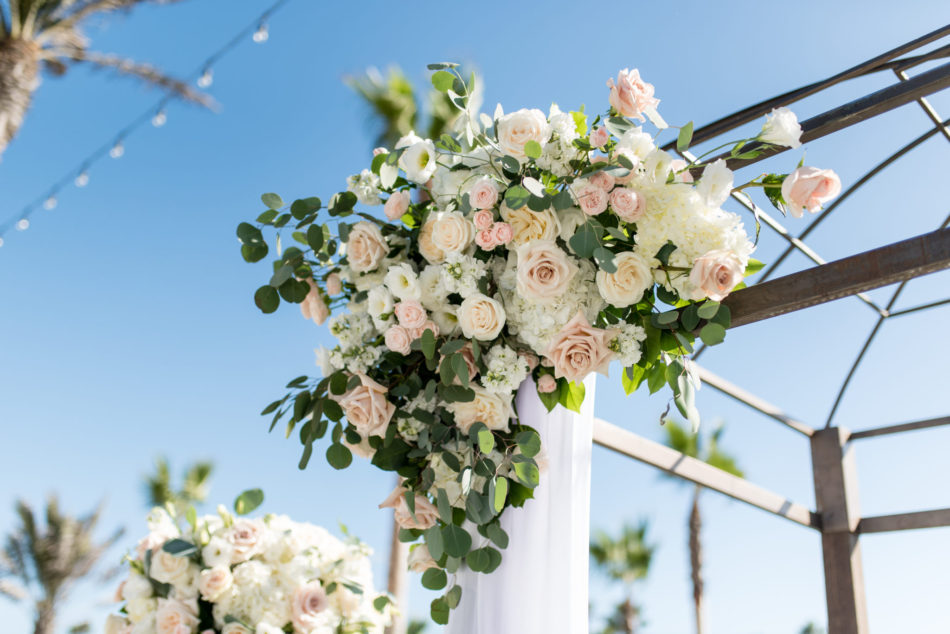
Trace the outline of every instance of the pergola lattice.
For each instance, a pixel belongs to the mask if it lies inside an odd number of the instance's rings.
[[[943,526],[950,526],[950,508],[872,517],[860,517],[854,446],[856,440],[950,424],[950,416],[898,424],[855,432],[831,424],[852,378],[885,321],[950,303],[950,296],[896,311],[894,307],[909,279],[950,268],[950,215],[936,231],[829,263],[803,240],[864,184],[901,157],[939,133],[950,142],[950,120],[944,120],[925,97],[950,87],[950,61],[913,76],[907,73],[921,65],[950,57],[950,24],[827,79],[805,86],[746,108],[694,131],[693,143],[701,143],[761,117],[777,107],[788,105],[854,78],[890,71],[898,78],[894,84],[802,122],[802,142],[814,140],[915,101],[935,126],[876,165],[847,189],[798,236],[794,236],[775,217],[758,207],[742,192],[733,193],[733,198],[789,244],[765,272],[757,285],[735,292],[723,302],[731,308],[733,328],[852,295],[879,316],[844,380],[822,429],[792,418],[777,407],[701,367],[697,369],[704,383],[809,439],[817,509],[813,509],[602,420],[595,420],[594,443],[820,532],[822,543],[829,634],[869,634],[863,576],[860,534]],[[772,280],[767,280],[795,249],[817,265],[812,268]],[[881,307],[865,292],[898,283],[887,305]],[[751,160],[726,160],[734,170],[774,155],[775,151]],[[939,45],[926,52],[919,51],[935,43]],[[702,354],[704,348],[697,349],[694,360]],[[682,157],[693,159],[688,151]]]

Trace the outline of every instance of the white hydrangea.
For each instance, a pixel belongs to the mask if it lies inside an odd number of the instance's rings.
[[[640,359],[642,355],[641,344],[646,338],[646,332],[642,327],[632,324],[621,324],[613,329],[614,337],[607,346],[617,355],[617,358],[624,367],[628,367],[637,363]]]
[[[479,292],[478,283],[485,275],[487,270],[486,263],[473,257],[460,253],[451,253],[446,256],[446,260],[441,266],[441,280],[444,287],[449,293],[458,293],[464,299]]]
[[[552,104],[548,120],[553,133],[552,138],[543,145],[541,157],[535,160],[538,166],[558,176],[566,176],[572,172],[569,161],[579,157],[581,152],[572,144],[579,136],[572,114],[562,112],[556,104]]]
[[[358,200],[362,204],[372,206],[382,204],[380,197],[380,182],[378,176],[368,169],[364,169],[358,174],[347,177],[347,189],[356,195]]]
[[[425,267],[418,276],[418,281],[420,293],[419,300],[427,310],[432,311],[438,310],[442,308],[446,305],[446,298],[448,292],[442,279],[442,267],[439,265],[434,265],[430,264]]]
[[[482,386],[490,392],[507,395],[515,391],[528,374],[530,370],[527,362],[513,349],[504,345],[495,345],[488,352],[485,357],[487,369],[482,375],[481,380]]]

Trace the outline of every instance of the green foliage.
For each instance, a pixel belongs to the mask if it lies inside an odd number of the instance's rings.
[[[263,490],[254,488],[244,491],[234,500],[234,510],[237,515],[246,515],[254,511],[263,503],[264,497]]]

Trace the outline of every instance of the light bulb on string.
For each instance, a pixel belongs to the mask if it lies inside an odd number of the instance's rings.
[[[213,82],[213,71],[210,67],[205,69],[200,77],[199,77],[196,82],[199,88],[207,88],[211,86]]]
[[[50,195],[43,203],[44,209],[49,210],[53,210],[57,206],[58,202],[54,195]]]
[[[76,186],[81,188],[86,186],[89,181],[89,175],[85,170],[76,177],[74,182]]]
[[[123,156],[125,151],[124,146],[121,141],[117,141],[109,152],[110,158],[117,159]]]
[[[267,41],[269,37],[268,27],[265,22],[261,22],[257,29],[253,35],[252,38],[255,43],[262,43]]]
[[[151,122],[154,127],[160,127],[164,126],[167,121],[167,116],[165,110],[161,109],[152,117]]]
[[[30,224],[29,220],[25,218],[21,218],[16,224],[16,228],[20,231],[24,231],[29,228]]]

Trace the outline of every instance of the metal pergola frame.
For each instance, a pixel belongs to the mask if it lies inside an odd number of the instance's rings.
[[[861,534],[950,526],[950,508],[862,518],[859,508],[854,441],[950,424],[950,416],[885,426],[856,432],[831,424],[849,383],[884,322],[897,317],[950,303],[949,297],[901,310],[892,310],[909,279],[950,268],[950,215],[936,231],[829,263],[803,240],[853,193],[879,173],[931,137],[941,134],[950,142],[950,121],[941,118],[926,97],[950,86],[950,61],[912,77],[906,72],[924,63],[950,58],[950,24],[827,79],[756,104],[695,130],[693,142],[701,143],[754,120],[780,106],[785,106],[850,79],[889,70],[897,76],[897,83],[804,121],[802,141],[813,140],[915,101],[935,126],[879,163],[847,189],[798,236],[793,236],[778,220],[754,204],[742,191],[732,197],[789,244],[756,285],[736,292],[723,302],[731,308],[733,328],[852,295],[879,316],[842,384],[823,428],[813,427],[786,414],[782,410],[698,365],[699,377],[708,385],[809,439],[817,507],[814,511],[785,497],[598,418],[594,424],[594,443],[692,482],[817,531],[821,533],[829,634],[869,634],[860,542]],[[768,281],[774,271],[795,249],[817,264],[810,269]],[[889,303],[883,308],[866,295],[866,291],[898,283]],[[778,153],[778,149],[752,160],[725,159],[733,170]],[[943,39],[944,43],[925,53],[913,53]],[[694,355],[694,361],[704,352],[701,346]],[[680,152],[685,159],[695,158],[688,152]]]

